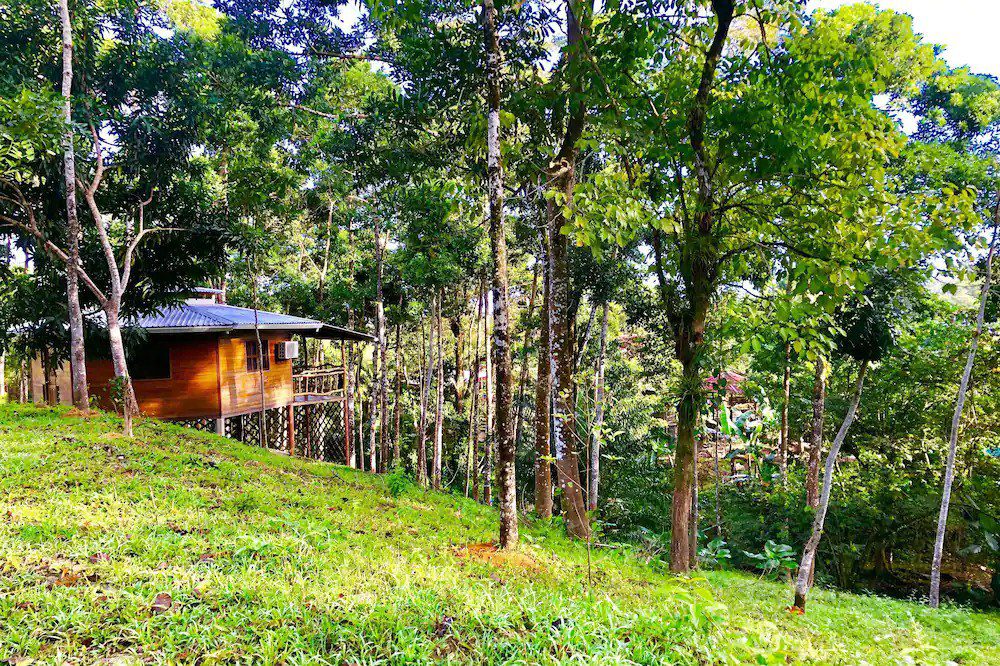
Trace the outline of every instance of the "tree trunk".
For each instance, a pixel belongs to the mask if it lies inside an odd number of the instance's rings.
[[[827,455],[824,471],[823,484],[818,507],[814,518],[811,535],[804,548],[796,582],[793,607],[805,613],[806,598],[810,587],[809,583],[822,534],[829,502],[837,456],[853,421],[860,401],[865,378],[869,363],[866,359],[860,366],[853,396],[848,411]]]
[[[517,399],[515,409],[515,425],[514,429],[515,449],[520,444],[523,418],[523,404],[528,371],[528,348],[531,330],[530,321],[534,313],[537,291],[537,286],[540,266],[540,262],[536,261],[533,270],[533,276],[522,346],[522,362],[518,386]]]
[[[978,346],[984,324],[985,313],[992,277],[992,263],[1000,229],[1000,197],[998,200],[994,215],[994,229],[993,236],[986,260],[985,272],[976,323],[960,385],[952,421],[942,497],[940,508],[933,555],[929,599],[930,607],[935,608],[939,607],[941,566],[955,467],[955,463],[962,413]]]
[[[64,178],[67,219],[67,293],[70,340],[70,366],[73,404],[77,409],[85,412],[89,410],[89,392],[87,379],[84,340],[84,323],[79,297],[80,242],[81,230],[77,211],[75,153],[73,138],[72,119],[73,39],[72,27],[67,0],[58,0],[62,33],[62,75],[61,92],[63,99],[63,117],[66,124],[64,143]]]
[[[539,259],[543,284],[540,317],[539,339],[535,399],[535,453],[534,466],[535,488],[535,512],[540,518],[547,519],[552,517],[553,503],[550,454],[551,388],[551,351],[549,342],[550,276],[548,257],[548,232],[544,228],[539,231],[540,243]]]
[[[609,305],[606,301],[602,306],[598,355],[596,367],[594,410],[594,422],[591,431],[590,454],[590,479],[588,497],[588,510],[596,511],[598,504],[600,476],[600,457],[603,434],[605,387],[604,377],[607,346],[608,318]]]
[[[401,368],[402,360],[401,337],[401,324],[397,323],[395,328],[396,340],[395,348],[396,348],[395,358],[396,368],[393,407],[394,433],[393,440],[392,463],[394,468],[398,468],[401,461],[401,399],[402,395]]]
[[[120,306],[115,302],[107,305],[104,309],[106,314],[112,362],[116,378],[120,383],[118,389],[121,393],[120,398],[122,406],[124,425],[124,433],[126,437],[133,437],[132,419],[134,414],[138,411],[133,387],[129,376],[125,351],[118,311]]]
[[[708,309],[715,286],[713,230],[715,204],[712,178],[713,171],[705,144],[705,128],[710,102],[710,94],[734,14],[734,2],[730,0],[713,0],[712,7],[717,19],[715,31],[704,61],[697,91],[687,118],[689,139],[693,155],[693,170],[697,183],[694,219],[685,219],[686,232],[692,240],[687,240],[681,257],[682,271],[688,307],[676,314],[676,354],[682,365],[682,380],[683,392],[678,405],[675,482],[672,500],[671,571],[681,573],[689,570],[691,544],[687,527],[690,521],[696,445],[694,440],[695,426],[702,402],[700,360]],[[657,245],[658,272],[663,273]]]
[[[785,483],[787,476],[787,465],[789,445],[789,416],[791,361],[791,342],[785,342],[785,360],[782,384],[783,396],[781,419],[778,462],[781,482]]]
[[[713,440],[714,473],[715,479],[714,497],[715,503],[715,529],[716,537],[721,538],[722,534],[721,503],[720,499],[721,479],[719,452],[721,425],[721,417],[720,410],[728,408],[723,404],[716,409],[716,431]]]
[[[351,467],[357,467],[356,454],[354,443],[355,394],[354,361],[354,342],[347,342],[347,355],[345,373],[345,398],[347,402],[347,408],[345,414],[345,428],[347,435],[348,449],[345,453],[345,463]],[[348,216],[347,228],[349,261],[348,268],[348,279],[353,281],[354,275],[354,239],[351,220]],[[347,312],[347,325],[349,329],[353,329],[355,324],[354,308],[348,305]]]
[[[822,450],[825,413],[826,381],[827,367],[823,356],[818,356],[816,362],[816,372],[812,402],[813,416],[810,435],[810,448],[808,456],[806,480],[806,500],[807,506],[815,510],[819,504],[819,469]],[[814,581],[815,561],[813,561],[811,570],[809,574],[808,584],[811,588]]]
[[[500,108],[501,98],[500,83],[502,58],[496,24],[497,18],[493,0],[483,0],[483,23],[488,57],[486,81],[488,108],[487,141],[487,174],[493,277],[494,317],[493,362],[496,384],[495,438],[498,454],[497,480],[500,515],[499,543],[501,548],[515,547],[518,541],[515,465],[516,448],[512,408],[513,377],[509,317],[509,293],[506,234],[503,206],[502,161],[500,142]]]
[[[819,506],[819,463],[822,451],[825,411],[826,383],[826,365],[824,357],[817,357],[812,402],[812,409],[813,415],[810,436],[810,447],[807,467],[806,484],[806,503],[808,507],[815,509]]]
[[[431,325],[429,335],[422,335],[421,346],[421,365],[425,375],[420,378],[421,385],[418,447],[417,452],[417,480],[420,485],[426,487],[428,482],[426,435],[428,412],[428,402],[431,385],[432,367],[433,325]],[[422,332],[426,331],[422,316],[421,327]],[[426,358],[424,355],[426,345]]]
[[[479,429],[478,425],[480,393],[480,332],[479,321],[483,315],[483,294],[481,288],[478,293],[476,311],[473,317],[474,329],[474,356],[471,365],[472,376],[470,381],[471,386],[470,415],[468,437],[466,487],[466,496],[469,496],[470,482],[473,488],[473,496],[475,500],[479,501],[479,469],[478,465],[479,441]]]
[[[549,299],[550,356],[554,379],[552,389],[554,414],[552,441],[557,476],[562,495],[561,500],[569,534],[580,539],[589,538],[590,528],[583,497],[576,444],[576,426],[573,400],[574,386],[573,375],[574,365],[572,328],[568,319],[569,275],[567,238],[560,231],[565,224],[562,207],[549,202],[549,224],[551,279]],[[574,184],[575,148],[572,152],[572,161],[566,158],[550,176],[558,191],[564,195],[568,205],[571,200]]]
[[[441,489],[442,474],[444,409],[444,363],[443,340],[443,318],[442,314],[443,296],[443,288],[438,294],[436,323],[437,327],[437,357],[436,368],[437,376],[434,445],[432,459],[432,488]]]
[[[486,421],[484,448],[483,491],[483,501],[490,506],[493,500],[493,484],[495,437],[495,393],[492,337],[490,331],[490,307],[494,301],[492,290],[487,290],[486,295],[486,309],[484,313],[484,354],[486,370],[486,392],[485,411]]]
[[[691,298],[695,306],[690,316],[681,325],[676,343],[678,357],[682,365],[682,385],[684,389],[677,406],[677,438],[675,452],[674,487],[672,498],[672,518],[670,568],[675,573],[687,572],[690,568],[691,541],[689,528],[691,520],[696,447],[695,442],[695,432],[702,399],[701,386],[702,381],[699,362],[708,307],[708,278],[703,271],[696,269],[691,281],[693,286]]]
[[[388,418],[388,345],[384,302],[383,277],[384,258],[387,238],[383,232],[381,217],[375,216],[376,280],[376,330],[378,346],[377,352],[379,357],[377,381],[378,395],[376,412],[379,421],[378,436],[380,457],[378,471],[383,472],[387,471],[389,460]]]
[[[698,565],[697,555],[698,547],[698,535],[700,515],[699,510],[698,464],[699,444],[702,440],[704,436],[703,434],[694,440],[694,450],[692,472],[692,507],[689,528],[689,565],[691,569],[696,569]]]
[[[372,375],[369,387],[367,420],[368,424],[368,470],[373,473],[377,471],[377,449],[378,445],[377,428],[378,421],[376,413],[378,406],[380,364],[379,351],[376,347],[372,355]]]

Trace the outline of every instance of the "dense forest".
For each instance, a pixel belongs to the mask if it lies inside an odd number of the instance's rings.
[[[345,345],[350,450],[337,462],[499,507],[498,546],[516,549],[522,522],[548,521],[597,550],[633,545],[666,571],[737,567],[795,582],[794,607],[803,612],[812,584],[989,606],[1000,603],[1000,302],[989,290],[1000,227],[1000,81],[944,62],[939,49],[914,32],[911,17],[863,4],[812,13],[796,0],[505,1],[175,0],[0,0],[0,388],[11,401],[27,400],[28,366],[40,352],[51,365],[71,359],[76,408],[90,409],[83,358],[100,352],[114,361],[114,391],[129,434],[135,409],[129,319],[179,301],[197,287],[215,287],[233,304],[309,317],[372,334],[375,342]],[[302,357],[314,366],[340,361],[341,346],[310,339]]]

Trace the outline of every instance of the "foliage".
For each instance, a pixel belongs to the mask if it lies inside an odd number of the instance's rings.
[[[716,537],[710,541],[704,547],[699,550],[699,558],[702,563],[717,568],[723,568],[732,558],[731,552],[727,545],[726,541],[720,537]]]
[[[755,567],[765,575],[781,572],[790,573],[798,567],[795,550],[787,544],[778,544],[771,540],[767,540],[761,553],[751,553],[744,551],[744,555],[755,562]]]

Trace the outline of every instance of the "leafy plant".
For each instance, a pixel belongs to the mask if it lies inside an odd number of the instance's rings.
[[[762,576],[784,571],[791,572],[797,567],[796,554],[793,548],[786,544],[779,544],[769,539],[765,544],[762,553],[751,553],[744,550],[744,555],[751,559],[756,561],[756,568],[762,571]]]
[[[720,537],[717,537],[712,540],[704,547],[699,550],[699,559],[704,564],[718,568],[723,568],[732,558],[731,550],[727,546],[727,542]]]
[[[404,468],[400,467],[395,467],[391,472],[386,475],[386,485],[392,497],[397,498],[409,488],[412,486],[412,481],[407,474]]]

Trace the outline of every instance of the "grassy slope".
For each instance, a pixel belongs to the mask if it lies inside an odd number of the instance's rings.
[[[654,571],[628,553],[594,552],[592,593],[587,596],[587,550],[543,526],[526,527],[524,554],[510,560],[471,556],[459,546],[493,539],[495,512],[462,498],[410,489],[393,499],[384,480],[343,468],[284,457],[212,436],[148,421],[138,424],[136,441],[120,439],[111,417],[75,418],[60,410],[0,407],[0,659],[27,656],[48,661],[92,662],[107,656],[125,664],[133,657],[162,662],[252,661],[259,663],[409,663],[429,661],[550,663],[586,658],[597,663],[743,663],[747,662],[892,663],[1000,663],[1000,617],[950,608],[934,613],[917,604],[816,591],[806,618],[787,614],[788,588],[735,573],[712,573],[705,579],[676,579]]]

